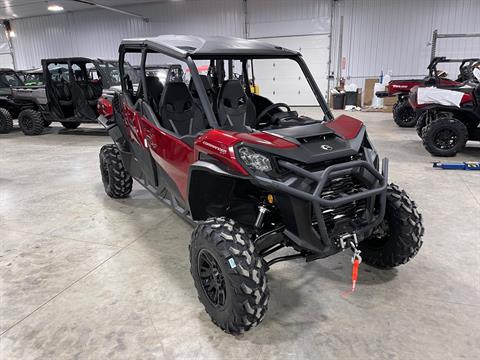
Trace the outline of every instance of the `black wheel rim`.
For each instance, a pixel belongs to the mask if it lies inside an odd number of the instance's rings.
[[[434,143],[437,148],[444,150],[448,150],[454,148],[457,142],[457,137],[458,139],[457,133],[451,129],[442,129],[435,134],[434,139]]]
[[[390,226],[387,219],[385,217],[384,219],[380,225],[374,230],[371,237],[368,242],[368,247],[375,250],[379,250],[382,249],[385,244],[385,243],[390,236],[391,234]]]
[[[207,297],[214,307],[221,309],[225,306],[227,294],[225,280],[221,269],[217,262],[209,250],[203,249],[198,253],[198,273],[202,287]]]
[[[409,108],[410,109],[405,109],[400,115],[400,117],[401,121],[405,123],[409,123],[413,118],[415,115],[414,111],[413,110]]]
[[[34,125],[32,120],[29,116],[25,116],[23,119],[23,124],[24,128],[29,130],[33,128]]]

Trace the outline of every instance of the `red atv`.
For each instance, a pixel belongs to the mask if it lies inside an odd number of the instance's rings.
[[[476,141],[480,141],[480,128],[478,127],[480,123],[480,83],[475,88],[469,87],[453,90],[430,88],[423,88],[419,87],[412,89],[410,96],[410,103],[412,107],[417,113],[421,113],[416,126],[417,132],[422,139],[424,146],[432,155],[449,157],[454,156],[465,147],[468,140]],[[422,98],[427,98],[427,100],[422,101]],[[422,95],[423,91],[427,95]]]
[[[258,41],[233,38],[167,35],[154,38],[123,40],[119,50],[122,91],[113,97],[113,108],[105,99],[99,120],[107,129],[115,144],[103,146],[100,152],[100,169],[106,193],[113,198],[125,198],[131,193],[133,178],[194,226],[190,244],[191,273],[201,302],[214,323],[227,333],[238,334],[248,330],[263,320],[270,296],[266,272],[274,263],[299,258],[309,261],[327,257],[347,249],[353,250],[353,264],[357,268],[360,261],[385,270],[406,263],[416,255],[422,245],[423,225],[415,204],[403,190],[387,181],[388,159],[380,160],[361,121],[344,115],[334,119],[313,77],[299,53]],[[268,98],[251,93],[251,68],[255,61],[274,61],[293,65],[307,79],[324,115],[321,121],[302,115],[284,103],[272,103]],[[151,56],[158,55],[169,56],[189,69],[191,79],[188,85],[178,77],[162,85],[157,76],[145,72]],[[123,68],[125,56],[142,56],[138,85],[133,83]],[[199,75],[197,68],[202,62],[210,64],[207,75]],[[290,248],[290,254],[276,255],[278,250]]]
[[[397,102],[393,107],[393,118],[396,124],[401,127],[414,127],[417,121],[416,113],[411,107],[408,100],[410,90],[417,86],[434,86],[447,88],[452,87],[462,86],[464,82],[469,81],[473,78],[472,73],[472,69],[480,63],[480,59],[448,59],[445,57],[435,57],[428,66],[429,75],[422,79],[393,80],[388,83],[385,91],[376,92],[376,97],[388,97],[397,96]],[[437,65],[444,63],[452,63],[455,62],[460,62],[458,79],[454,81],[446,78],[447,74],[443,71],[437,69]]]

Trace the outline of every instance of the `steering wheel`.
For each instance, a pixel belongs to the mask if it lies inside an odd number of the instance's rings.
[[[289,106],[287,104],[283,103],[275,103],[266,107],[257,117],[257,124],[259,123],[262,118],[266,115],[267,115],[270,117],[270,121],[272,119],[272,115],[268,114],[271,110],[282,107],[287,109],[288,112],[292,111],[291,110]]]

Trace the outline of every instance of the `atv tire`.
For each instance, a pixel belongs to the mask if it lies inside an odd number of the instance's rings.
[[[13,126],[13,119],[10,113],[7,109],[3,108],[0,108],[0,133],[8,133],[12,130]]]
[[[428,113],[428,112],[423,112],[417,119],[415,127],[417,134],[421,139],[422,137],[423,128],[426,126],[427,121]]]
[[[232,220],[224,218],[212,218],[197,225],[192,235],[191,242],[189,248],[190,254],[191,272],[200,301],[204,306],[212,321],[225,332],[234,335],[247,331],[261,322],[268,308],[269,290],[267,285],[266,264],[256,253],[252,242],[246,232]]]
[[[62,126],[67,129],[73,129],[71,130],[78,128],[80,125],[80,123],[74,122],[61,122]]]
[[[393,118],[396,124],[400,127],[414,127],[416,123],[416,118],[414,110],[406,99],[396,105],[393,111]]]
[[[44,128],[43,118],[40,112],[32,109],[26,109],[21,111],[18,117],[19,126],[22,131],[25,135],[33,136],[34,135],[39,135],[43,132]]]
[[[432,121],[423,128],[422,133],[422,139],[424,147],[433,155],[436,156],[448,157],[455,156],[457,152],[464,148],[468,138],[468,128],[460,121],[451,117],[443,117]]]
[[[422,238],[424,231],[422,223],[422,217],[419,213],[415,204],[408,196],[405,191],[401,190],[394,184],[390,184],[387,189],[386,211],[384,220],[371,236],[360,243],[359,247],[363,261],[368,264],[375,267],[385,269],[392,268],[406,263],[412,259],[419,251],[423,243]]]
[[[115,198],[123,198],[128,197],[132,190],[133,181],[131,177],[124,168],[120,153],[116,145],[110,144],[102,146],[99,156],[100,164],[100,169],[105,190],[108,196]]]

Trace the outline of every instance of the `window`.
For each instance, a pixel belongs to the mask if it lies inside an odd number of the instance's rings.
[[[66,63],[51,63],[49,64],[48,65],[48,70],[51,76],[52,80],[52,81],[56,82],[65,81],[69,82],[70,80],[69,75],[68,64]]]
[[[0,76],[0,86],[1,88],[14,86],[18,86],[22,85],[22,83],[20,79],[13,73],[5,73],[1,75]]]

